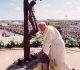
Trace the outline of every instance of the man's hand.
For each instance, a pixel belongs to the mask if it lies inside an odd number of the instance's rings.
[[[42,56],[46,54],[42,51],[44,50],[42,50],[37,54]]]

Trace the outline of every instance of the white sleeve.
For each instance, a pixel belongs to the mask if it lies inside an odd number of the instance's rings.
[[[50,30],[49,30],[46,35],[45,40],[42,47],[44,53],[47,55],[49,54],[50,48],[53,38],[53,32]]]
[[[48,55],[50,50],[49,46],[51,45],[47,44],[45,45],[43,45],[42,50],[43,48],[43,52],[47,55]]]

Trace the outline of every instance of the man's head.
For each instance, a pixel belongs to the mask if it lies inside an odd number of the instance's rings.
[[[41,31],[45,31],[45,30],[47,26],[45,22],[42,22],[38,23],[38,26]]]

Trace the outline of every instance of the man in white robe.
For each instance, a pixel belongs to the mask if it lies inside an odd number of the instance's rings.
[[[48,56],[50,60],[49,65],[49,70],[75,70],[71,68],[66,64],[65,59],[65,44],[59,32],[55,27],[51,26],[48,26],[44,23],[46,22],[40,22],[38,25],[38,26],[40,30],[42,35],[43,41],[42,49],[40,53],[44,53]]]

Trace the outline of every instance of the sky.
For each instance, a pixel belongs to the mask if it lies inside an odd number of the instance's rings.
[[[34,8],[35,9],[35,13],[36,19],[39,19],[37,20],[42,19],[62,19],[60,20],[64,19],[75,20],[80,20],[80,0],[41,0],[43,1],[37,0],[36,4]],[[23,14],[23,0],[0,0],[0,20],[23,20],[24,19]],[[30,2],[31,0],[28,1]]]

